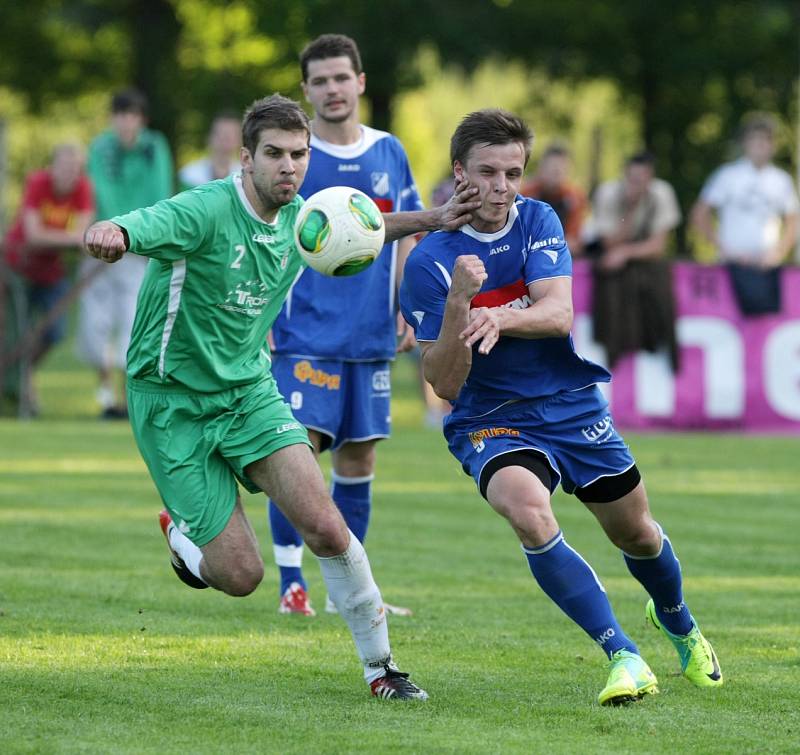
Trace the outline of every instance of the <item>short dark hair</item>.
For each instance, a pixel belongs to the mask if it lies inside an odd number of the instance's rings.
[[[526,166],[530,155],[534,134],[521,118],[507,111],[500,109],[485,109],[470,113],[462,119],[452,136],[450,146],[451,166],[457,161],[464,164],[473,145],[502,145],[517,142],[523,145]]]
[[[148,102],[146,97],[140,90],[133,88],[129,88],[115,93],[112,98],[111,107],[112,114],[125,113],[137,113],[143,116],[147,116],[148,106]]]
[[[630,156],[626,162],[626,167],[637,165],[648,167],[655,170],[656,160],[654,153],[648,150],[642,150]]]
[[[308,76],[308,65],[310,61],[345,56],[350,59],[353,69],[356,74],[362,73],[362,64],[358,46],[352,38],[342,34],[322,34],[308,44],[302,51],[299,57],[302,74],[302,80],[306,83]]]
[[[233,109],[225,109],[216,112],[211,121],[212,127],[217,121],[224,120],[233,120],[241,123],[241,116],[239,112]]]
[[[546,147],[541,156],[540,160],[543,160],[549,157],[558,157],[571,158],[571,152],[567,145],[562,142],[555,141],[557,142],[552,142]]]
[[[309,119],[302,107],[295,101],[276,93],[272,95],[256,100],[249,107],[245,113],[242,126],[242,143],[252,156],[256,153],[261,131],[272,128],[288,131],[305,131],[310,139],[310,126]]]
[[[742,141],[754,133],[761,133],[774,140],[778,129],[776,119],[768,113],[757,112],[750,114],[743,120],[740,131],[740,137]]]

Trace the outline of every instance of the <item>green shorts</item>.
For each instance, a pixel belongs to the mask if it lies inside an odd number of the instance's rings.
[[[244,472],[246,466],[286,446],[302,443],[310,445],[305,428],[297,422],[279,392],[273,378],[269,376],[262,381],[211,394],[189,392],[184,389],[155,386],[139,380],[129,379],[127,385],[129,415],[135,439],[164,504],[181,530],[199,547],[208,543],[226,527],[235,505],[237,496],[236,479],[249,491],[254,493],[260,490]]]

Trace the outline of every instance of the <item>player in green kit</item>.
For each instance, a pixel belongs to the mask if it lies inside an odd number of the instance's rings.
[[[278,504],[319,560],[329,594],[351,630],[372,694],[382,699],[427,699],[427,695],[393,665],[383,604],[363,547],[347,528],[329,493],[310,449],[306,430],[295,420],[270,375],[266,336],[302,263],[293,241],[293,223],[303,199],[296,194],[308,167],[310,130],[307,116],[295,101],[275,95],[256,101],[244,115],[241,174],[207,184],[151,206],[90,226],[84,241],[91,255],[112,263],[130,251],[150,258],[139,298],[128,357],[128,393],[130,417],[136,441],[168,511],[160,516],[176,574],[186,583],[199,588],[210,586],[237,597],[251,593],[263,578],[263,565],[255,535],[244,513],[237,489],[236,479],[251,492],[262,491]],[[387,241],[422,230],[454,229],[469,221],[474,191],[464,183],[449,206],[426,211],[385,215]]]

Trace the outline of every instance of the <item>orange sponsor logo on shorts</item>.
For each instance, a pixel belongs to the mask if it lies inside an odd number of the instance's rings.
[[[295,365],[293,372],[295,378],[301,382],[308,383],[313,386],[326,388],[329,390],[340,390],[341,376],[331,374],[319,369],[314,369],[309,360],[302,360]]]
[[[485,439],[501,436],[507,436],[516,437],[520,435],[520,431],[513,428],[498,427],[483,429],[469,433],[469,438],[474,447],[480,447]]]

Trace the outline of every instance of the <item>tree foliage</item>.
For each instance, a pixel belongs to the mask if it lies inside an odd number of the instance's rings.
[[[644,0],[559,0],[406,0],[402,4],[380,5],[364,0],[30,0],[17,4],[7,3],[0,28],[0,84],[25,97],[33,109],[44,109],[49,101],[136,84],[151,98],[153,125],[175,140],[201,145],[209,119],[219,108],[241,108],[259,96],[276,91],[299,97],[298,53],[309,39],[323,32],[344,32],[358,40],[368,75],[368,96],[373,125],[389,128],[398,95],[419,86],[422,80],[416,61],[421,49],[435,50],[443,66],[475,72],[486,59],[517,64],[559,82],[614,80],[640,121],[641,141],[657,153],[660,173],[675,185],[685,207],[690,203],[708,172],[727,155],[741,115],[756,108],[776,112],[786,121],[795,116],[800,6],[791,0],[757,0],[655,3]]]

